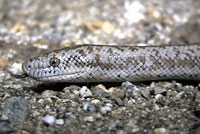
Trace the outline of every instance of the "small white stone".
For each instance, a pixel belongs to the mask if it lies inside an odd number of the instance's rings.
[[[155,97],[155,98],[157,101],[161,99],[162,97],[163,99],[163,95],[161,94],[157,94]]]
[[[154,108],[156,111],[160,110],[160,108],[156,103],[154,107]]]
[[[62,119],[57,119],[55,123],[58,125],[63,125],[64,124],[64,120]]]
[[[44,123],[48,124],[49,125],[53,125],[55,122],[55,117],[54,116],[46,115],[43,119]]]
[[[1,118],[1,120],[8,120],[9,119],[6,115],[2,115]]]
[[[94,122],[95,120],[96,119],[92,116],[87,116],[82,119],[85,121],[90,122]]]
[[[124,12],[124,17],[132,23],[136,23],[140,21],[140,20],[144,20],[145,19],[145,15],[144,14],[145,10],[144,6],[140,3],[141,2],[135,1],[131,3],[129,1],[124,3],[126,4],[124,5],[126,10],[125,14]]]
[[[9,70],[12,74],[16,74],[20,72],[22,72],[22,64],[20,63],[16,63],[12,64],[12,65],[9,69]]]
[[[168,134],[168,132],[166,128],[156,128],[154,131],[155,134]]]
[[[105,106],[107,107],[104,107],[106,111],[110,112],[111,110],[112,112],[112,107],[111,107]]]
[[[84,98],[91,97],[93,96],[92,92],[85,86],[83,86],[79,91],[81,96]]]

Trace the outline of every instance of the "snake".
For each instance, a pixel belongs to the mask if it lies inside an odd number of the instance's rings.
[[[22,64],[22,68],[25,74],[34,79],[39,81],[48,82],[108,82],[139,81],[168,80],[170,79],[177,80],[200,80],[200,43],[192,43],[194,44],[176,45],[146,46],[128,46],[106,45],[99,45],[91,44],[77,45],[73,47],[68,47],[52,51],[36,57],[30,59],[26,61]]]

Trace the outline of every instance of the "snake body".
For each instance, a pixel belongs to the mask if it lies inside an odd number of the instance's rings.
[[[134,81],[159,80],[170,79],[198,80],[200,80],[200,44],[193,44],[191,45],[183,45],[161,46],[149,46],[145,47],[131,46],[121,46],[99,45],[81,45],[69,48],[65,48],[58,50],[53,51],[37,57],[31,59],[23,63],[23,70],[26,74],[35,79],[40,81],[53,82],[111,82]]]

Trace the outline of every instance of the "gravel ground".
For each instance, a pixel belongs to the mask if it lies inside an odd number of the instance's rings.
[[[200,86],[198,81],[153,81],[137,83],[132,82],[114,83],[44,83],[38,82],[29,78],[23,79],[17,79],[11,74],[22,74],[21,65],[23,61],[39,54],[59,48],[85,43],[127,45],[136,45],[140,46],[149,45],[158,45],[174,43],[198,42],[200,38],[200,1],[194,0],[178,0],[174,1],[166,0],[123,0],[108,1],[104,0],[78,0],[74,1],[68,0],[0,0],[0,94],[0,134],[53,134],[80,133],[84,134],[89,133],[111,133],[124,134],[128,133],[163,134],[200,134]]]

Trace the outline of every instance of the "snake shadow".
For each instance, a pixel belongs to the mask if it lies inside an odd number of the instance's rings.
[[[38,93],[41,93],[46,90],[61,91],[66,87],[73,86],[71,85],[82,87],[82,86],[86,86],[86,87],[90,88],[97,85],[102,84],[108,89],[108,88],[113,87],[120,87],[122,83],[123,82],[98,82],[82,83],[71,83],[55,82],[47,83],[43,82],[45,83],[38,83],[30,87],[26,87],[26,89],[31,90]]]
[[[120,87],[122,84],[122,82],[95,82],[79,83],[71,83],[57,82],[47,83],[49,82],[45,82],[41,83],[38,83],[33,86],[27,88],[30,90],[33,90],[34,92],[41,93],[45,90],[61,91],[66,87],[72,86],[73,85],[81,87],[84,86],[88,86],[86,87],[90,88],[97,85],[101,84],[105,86],[107,89],[111,87]],[[174,82],[174,81],[174,80],[157,80],[155,81],[150,81],[134,82],[130,82],[135,85],[144,86],[144,85],[148,86],[153,82],[157,83],[158,82]],[[188,85],[198,86],[199,85],[199,81],[180,80],[175,80],[176,81],[175,82],[182,84],[183,86]]]

